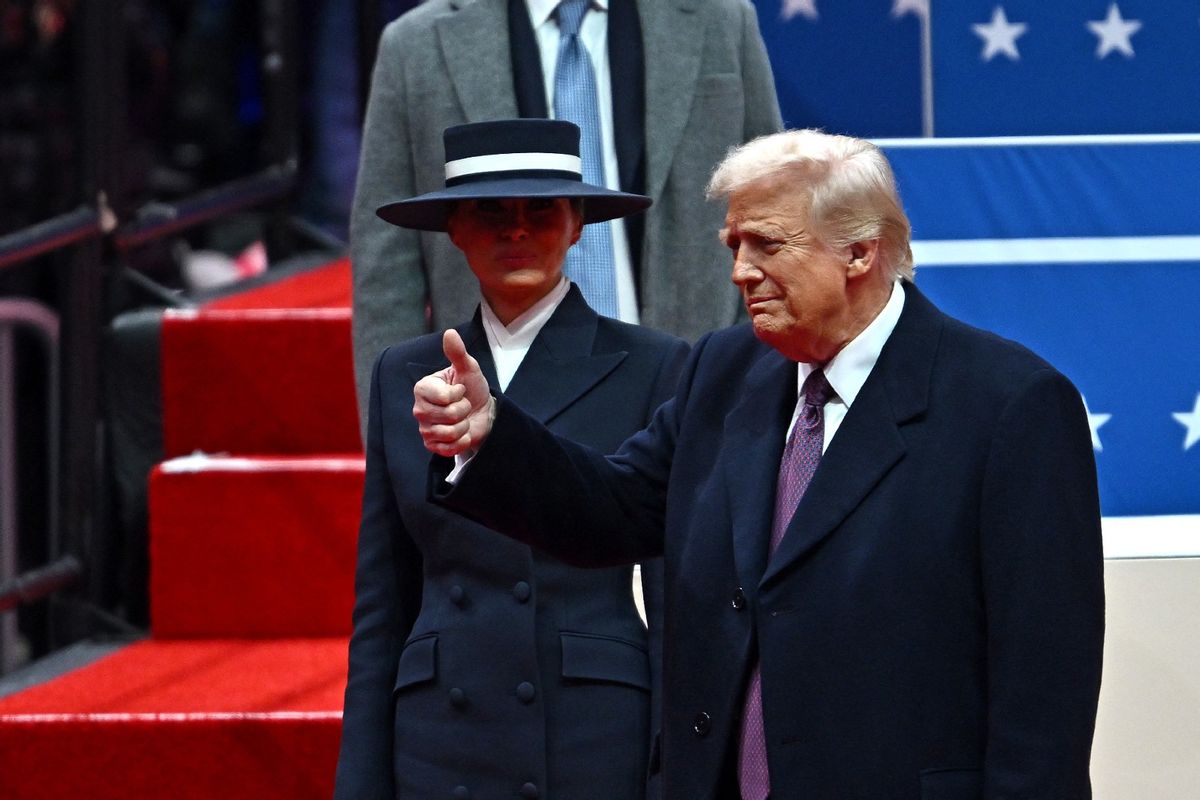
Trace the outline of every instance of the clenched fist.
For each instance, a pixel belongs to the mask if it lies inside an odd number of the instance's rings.
[[[456,330],[448,329],[443,335],[443,350],[450,363],[449,367],[420,379],[414,387],[414,401],[413,412],[426,448],[435,454],[451,457],[478,449],[490,432],[495,414],[495,402],[477,361],[467,353],[464,343]]]

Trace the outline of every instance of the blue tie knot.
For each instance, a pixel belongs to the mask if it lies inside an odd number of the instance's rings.
[[[562,0],[557,8],[556,14],[561,37],[572,37],[578,35],[583,19],[590,5],[590,0]]]

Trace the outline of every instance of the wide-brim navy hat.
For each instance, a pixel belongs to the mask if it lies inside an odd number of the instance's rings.
[[[450,127],[444,131],[445,165],[446,176],[444,189],[389,203],[377,209],[377,216],[399,227],[444,232],[449,210],[453,202],[474,199],[523,198],[543,197],[582,198],[584,223],[605,221],[638,212],[651,205],[651,199],[643,195],[615,191],[583,182],[579,151],[580,129],[569,121],[527,118],[473,123]]]

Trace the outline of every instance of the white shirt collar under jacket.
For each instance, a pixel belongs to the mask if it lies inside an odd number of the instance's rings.
[[[533,341],[567,294],[572,283],[563,276],[557,286],[507,326],[503,325],[485,300],[481,301],[481,314],[484,329],[496,369],[500,390],[504,392],[522,362]]]
[[[836,394],[825,406],[824,449],[828,448],[834,434],[869,376],[898,321],[903,309],[905,295],[901,283],[896,281],[886,305],[873,321],[824,366],[825,376]],[[797,399],[805,380],[817,365],[800,362],[797,377]],[[789,436],[796,417],[795,410],[787,432]]]

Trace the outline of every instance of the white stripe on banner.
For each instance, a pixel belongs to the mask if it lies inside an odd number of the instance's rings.
[[[1053,238],[942,240],[919,240],[911,242],[916,267],[939,266],[1011,265],[1036,264],[1185,262],[1200,261],[1200,236],[1148,236],[1141,237]]]
[[[1191,144],[1200,143],[1200,134],[1086,134],[1082,135],[1053,135],[1031,136],[906,138],[879,138],[870,140],[880,148],[951,148],[1037,146],[1098,145]]]
[[[582,171],[581,159],[577,156],[559,153],[519,152],[515,153],[484,155],[454,160],[446,163],[446,180],[482,173],[521,170],[549,170],[570,172],[581,175]]]

